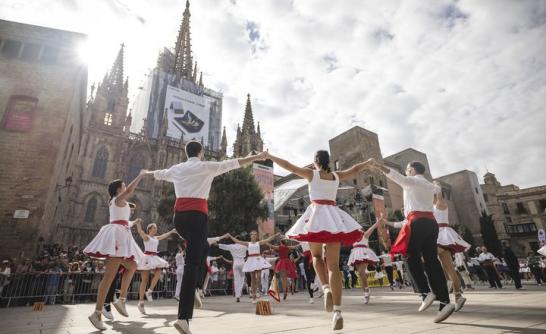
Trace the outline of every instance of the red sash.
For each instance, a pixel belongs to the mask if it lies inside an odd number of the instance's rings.
[[[440,228],[445,227],[449,227],[449,224],[445,223],[439,223],[438,225]]]
[[[354,245],[353,248],[368,248],[368,246],[360,244],[356,245]]]
[[[421,218],[425,218],[435,220],[432,212],[411,211],[407,216],[407,223],[405,223],[400,231],[396,240],[389,253],[393,256],[397,254],[402,254],[403,256],[407,256],[407,249],[411,235],[411,225],[413,221]]]
[[[196,198],[176,198],[174,209],[175,212],[198,211],[208,215],[208,205],[206,199]]]
[[[146,251],[143,253],[146,255],[150,255],[154,256],[158,254],[156,253],[158,252]]]
[[[262,255],[258,253],[256,254],[249,254],[248,257],[254,257]]]
[[[336,202],[332,200],[312,200],[311,202],[315,204],[326,205],[330,205],[335,206],[336,204]]]
[[[124,220],[118,220],[110,222],[110,224],[113,224],[125,226],[127,227],[128,225],[128,221]]]

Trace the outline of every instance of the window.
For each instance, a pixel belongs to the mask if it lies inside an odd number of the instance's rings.
[[[506,203],[503,203],[501,204],[503,209],[504,214],[509,215],[510,213],[508,206]]]
[[[374,185],[374,177],[372,176],[371,175],[369,179],[370,181],[370,185]]]
[[[21,59],[28,61],[33,61],[37,60],[39,55],[40,49],[40,45],[29,43],[25,43],[23,46],[23,50],[21,55]]]
[[[356,185],[357,185],[357,179],[353,179],[353,184]]]
[[[512,223],[512,220],[510,216],[506,216],[505,218],[507,222]]]
[[[2,51],[2,55],[8,58],[15,58],[19,56],[19,54],[22,44],[20,41],[9,40],[5,40],[3,46]]]
[[[517,204],[516,202],[517,210],[518,214],[527,214],[527,211],[523,203],[522,202],[518,202]]]
[[[513,234],[515,234],[536,235],[537,229],[535,224],[533,223],[523,223],[525,224],[510,225],[506,225],[506,229],[508,233]]]
[[[104,178],[106,173],[107,164],[109,156],[107,149],[104,146],[97,151],[93,167],[92,174],[93,177],[97,177]]]
[[[546,199],[540,199],[538,205],[539,209],[539,213],[546,213]]]
[[[35,109],[37,108],[38,99],[34,97],[19,95],[10,96],[7,107],[2,120],[2,128],[12,131],[25,132],[32,130],[32,121]]]
[[[488,202],[488,198],[487,194],[482,195],[484,196],[484,201],[487,202]]]
[[[95,215],[97,206],[97,201],[96,197],[92,196],[89,200],[87,204],[85,213],[84,222],[89,223],[94,223],[95,219]]]
[[[142,155],[143,154],[135,154],[131,160],[129,166],[127,176],[127,181],[130,182],[136,178],[142,169],[144,169],[144,159]]]
[[[104,125],[111,126],[112,124],[112,114],[110,113],[105,113],[104,121]]]
[[[338,160],[336,160],[334,164],[334,168],[335,170],[339,170],[340,169],[340,165]]]
[[[42,53],[41,60],[45,63],[50,64],[54,64],[57,62],[59,53],[59,49],[53,47],[47,46],[45,46]]]
[[[379,180],[379,183],[380,187],[384,187],[383,181],[381,180]]]

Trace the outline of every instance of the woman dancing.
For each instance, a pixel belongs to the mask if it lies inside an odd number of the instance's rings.
[[[248,257],[243,266],[243,272],[251,274],[251,298],[253,299],[253,303],[256,303],[257,291],[260,286],[261,273],[262,269],[270,268],[271,266],[261,255],[260,250],[260,246],[270,242],[272,240],[277,237],[277,235],[273,235],[266,239],[259,241],[257,231],[254,230],[250,232],[250,242],[241,241],[230,235],[232,241],[243,246],[247,246],[248,250]]]
[[[371,292],[368,285],[366,270],[369,264],[374,265],[379,262],[379,259],[373,250],[369,246],[369,238],[373,232],[378,226],[378,224],[382,224],[381,218],[369,228],[364,234],[361,240],[353,244],[353,246],[348,261],[348,265],[356,268],[359,274],[362,284],[362,288],[364,292],[364,300],[365,304],[369,303]]]
[[[288,283],[288,277],[292,278],[297,277],[297,274],[295,265],[292,261],[289,256],[290,251],[295,249],[299,247],[299,245],[292,246],[288,246],[286,238],[280,241],[280,245],[276,246],[269,243],[265,244],[277,252],[278,252],[279,258],[275,265],[274,274],[275,275],[280,273],[281,277],[281,283],[282,289],[284,293],[283,300],[286,300],[289,288]],[[267,293],[269,293],[272,298],[279,302],[280,298],[273,289]]]
[[[175,228],[166,233],[156,236],[157,232],[157,226],[155,223],[149,224],[146,228],[146,233],[142,228],[140,220],[137,224],[137,231],[143,240],[145,252],[144,253],[145,255],[138,264],[138,269],[141,273],[141,282],[139,288],[139,301],[137,305],[138,310],[143,314],[146,314],[144,306],[144,296],[150,302],[153,300],[152,293],[160,278],[161,270],[169,267],[169,263],[157,255],[159,241],[163,240],[176,233]],[[154,272],[149,288],[146,291],[146,287],[148,284],[150,271]]]
[[[287,161],[268,153],[267,156],[281,167],[309,181],[309,195],[312,203],[308,207],[304,213],[286,234],[289,238],[309,242],[314,261],[315,270],[324,288],[324,304],[327,312],[334,312],[332,323],[332,329],[338,330],[343,328],[343,319],[341,315],[342,284],[339,272],[339,260],[341,244],[352,244],[361,239],[363,232],[360,225],[348,214],[337,207],[335,202],[338,188],[340,182],[351,178],[368,167],[369,162],[358,163],[346,171],[332,172],[329,167],[330,161],[329,152],[320,150],[316,152],[314,160],[314,169],[298,167]],[[326,257],[326,264],[323,258],[323,245],[325,245]],[[328,271],[326,276],[326,266]]]
[[[121,265],[126,269],[123,275],[120,294],[120,298],[112,304],[120,314],[126,317],[128,316],[125,305],[129,286],[133,276],[137,268],[136,261],[139,261],[144,255],[134,240],[128,226],[128,222],[130,217],[130,208],[126,199],[131,196],[146,172],[145,170],[141,170],[140,174],[126,187],[122,180],[115,180],[111,182],[108,187],[110,198],[109,207],[110,223],[102,227],[96,236],[83,251],[87,256],[100,259],[106,259],[106,270],[99,285],[96,303],[96,309],[88,318],[95,327],[100,330],[107,330],[101,319],[101,314],[106,295]]]

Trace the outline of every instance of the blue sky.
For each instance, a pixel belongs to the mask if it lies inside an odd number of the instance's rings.
[[[546,130],[546,112],[544,106],[546,99],[546,5],[544,1],[471,0],[451,1],[407,1],[221,0],[194,0],[191,4],[191,19],[194,56],[204,73],[205,84],[224,93],[224,124],[227,128],[229,144],[233,143],[237,123],[242,121],[246,93],[252,94],[255,120],[259,120],[269,150],[300,164],[308,163],[316,149],[327,148],[328,139],[356,124],[378,133],[384,157],[410,147],[427,153],[434,177],[464,169],[474,170],[480,179],[487,169],[496,174],[501,182],[529,186],[546,184]],[[173,46],[186,1],[105,0],[5,0],[0,3],[0,18],[89,33],[88,53],[90,80],[99,81],[111,65],[121,42],[126,44],[126,61],[132,99],[149,68],[154,67],[159,48]]]

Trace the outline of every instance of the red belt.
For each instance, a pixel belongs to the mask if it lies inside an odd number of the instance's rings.
[[[174,209],[175,212],[198,211],[208,215],[208,205],[206,199],[198,198],[176,198]]]
[[[312,200],[311,202],[315,204],[324,205],[331,205],[335,206],[336,204],[336,202],[332,200]]]
[[[368,248],[368,246],[359,244],[358,245],[354,245],[353,248]]]
[[[128,221],[124,220],[118,220],[110,222],[110,224],[114,224],[119,225],[128,226]]]
[[[445,223],[439,223],[438,226],[442,228],[443,227],[449,227],[449,224]]]
[[[411,235],[411,225],[413,221],[418,219],[425,218],[435,221],[434,214],[431,212],[411,211],[407,216],[407,222],[402,228],[398,235],[397,239],[392,247],[390,252],[392,256],[398,254],[407,255],[407,249]]]
[[[150,255],[154,256],[158,254],[157,252],[147,251],[145,251],[144,254],[146,255]]]
[[[254,257],[259,256],[262,254],[249,254],[248,257]]]

